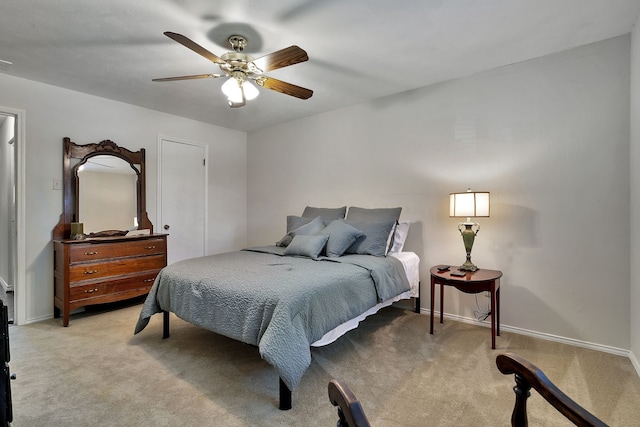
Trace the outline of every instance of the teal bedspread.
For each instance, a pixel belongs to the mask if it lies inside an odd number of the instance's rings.
[[[142,308],[135,330],[136,334],[143,330],[153,314],[166,310],[195,325],[258,347],[261,357],[276,368],[280,377],[291,391],[295,389],[311,361],[310,345],[336,326],[359,315],[380,302],[410,289],[401,262],[392,257],[377,257],[362,255],[349,255],[338,258],[322,258],[315,260],[303,257],[283,256],[284,247],[268,246],[181,261],[166,267],[160,272]]]

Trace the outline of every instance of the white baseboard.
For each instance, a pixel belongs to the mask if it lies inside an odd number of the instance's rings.
[[[33,318],[26,319],[24,325],[28,324],[40,322],[46,320],[54,319],[54,318],[53,314],[47,314],[49,315],[45,315]],[[81,313],[86,311],[86,307],[81,307],[70,311],[70,315]],[[58,319],[62,322],[62,313],[61,315]]]
[[[26,319],[23,325],[25,325],[40,322],[46,320],[53,319],[54,317],[51,313],[50,315],[46,315],[33,318]]]
[[[572,345],[616,355],[627,357],[634,367],[639,377],[640,375],[640,364],[634,354],[629,350],[619,348],[560,336],[525,329],[501,324],[500,330],[533,337],[555,342]],[[475,319],[467,317],[445,313],[444,317],[452,320],[476,325],[489,328],[491,325],[489,321],[479,321]],[[436,317],[439,317],[440,313],[434,310],[434,322]],[[421,309],[421,313],[429,314],[429,310],[425,309]]]
[[[640,377],[640,364],[634,353],[630,351],[629,354],[629,358],[637,373]]]
[[[13,286],[9,286],[5,280],[1,277],[0,278],[0,287],[1,285],[5,293],[6,292],[13,291]]]

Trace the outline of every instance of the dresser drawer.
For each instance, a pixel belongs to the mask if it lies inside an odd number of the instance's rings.
[[[142,274],[128,276],[106,282],[96,282],[73,285],[70,286],[70,293],[69,298],[71,302],[92,298],[96,298],[135,290],[139,290],[143,293],[147,293],[150,289],[159,271],[160,270],[146,272]]]
[[[136,241],[83,244],[72,245],[69,249],[69,264],[93,261],[110,258],[116,258],[145,255],[160,254],[166,253],[166,240],[161,237],[156,239],[147,239]]]
[[[71,265],[69,267],[69,283],[106,278],[106,277],[139,272],[150,270],[159,270],[165,266],[165,254],[160,255],[155,255],[136,258],[128,258],[116,259]]]

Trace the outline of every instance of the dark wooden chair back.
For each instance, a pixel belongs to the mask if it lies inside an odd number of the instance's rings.
[[[338,415],[339,419],[337,423],[337,427],[369,427],[371,426],[359,401],[347,385],[342,380],[336,379],[332,379],[328,385],[328,393],[330,402],[337,407]]]
[[[515,374],[516,385],[513,389],[516,395],[516,399],[510,422],[513,427],[528,427],[526,403],[532,387],[552,406],[577,426],[605,427],[606,424],[576,403],[551,382],[541,370],[525,359],[512,353],[497,355],[496,362],[499,371],[506,375]]]

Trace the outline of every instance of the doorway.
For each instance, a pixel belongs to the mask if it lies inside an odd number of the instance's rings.
[[[26,303],[24,297],[25,293],[23,289],[25,276],[24,227],[24,184],[25,180],[24,171],[24,111],[17,110],[0,106],[0,296],[8,308],[10,321],[20,324],[24,323]]]
[[[206,252],[207,220],[207,161],[208,147],[204,144],[164,137],[159,137],[158,161],[158,223],[155,227],[158,233],[168,233],[168,265],[184,259],[204,256]]]
[[[13,295],[15,280],[15,243],[16,239],[15,216],[15,157],[14,153],[15,135],[15,117],[11,115],[0,115],[0,242],[0,285],[2,293],[0,295],[4,303],[8,307],[9,319],[13,319]]]

